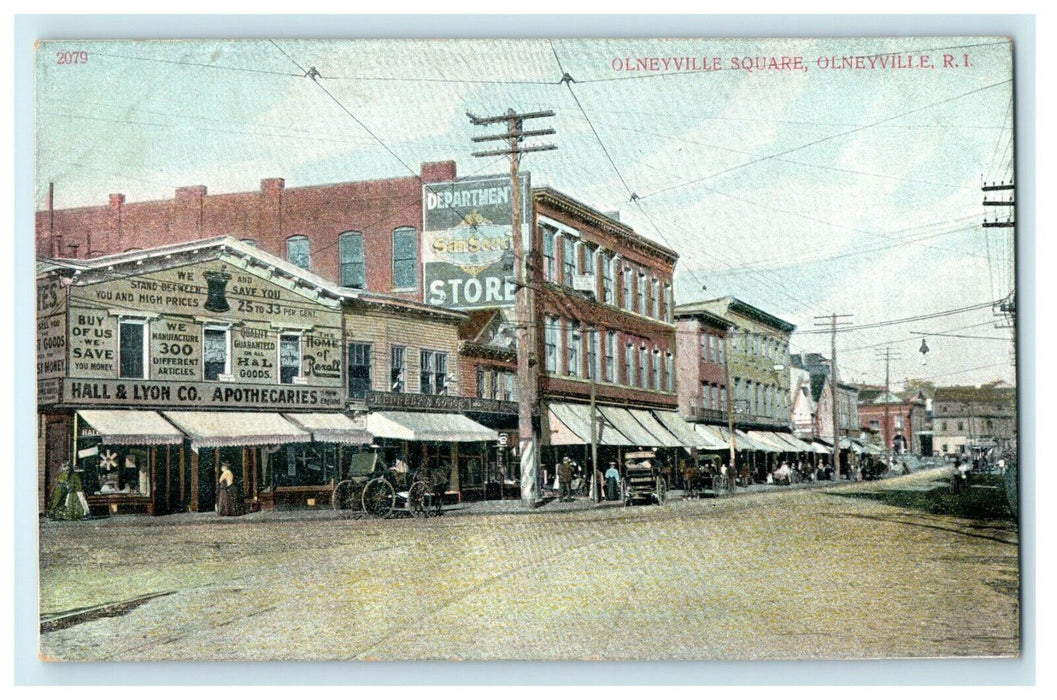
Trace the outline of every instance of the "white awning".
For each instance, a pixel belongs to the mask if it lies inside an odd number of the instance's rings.
[[[766,431],[759,431],[751,430],[746,433],[756,442],[771,448],[772,451],[785,452],[790,450],[789,445],[785,443],[773,433]]]
[[[488,442],[499,441],[498,433],[460,414],[448,413],[427,413],[392,411],[381,411],[368,414],[366,426],[369,433],[375,437],[424,442]]]
[[[647,430],[625,409],[608,406],[599,409],[606,420],[628,439],[633,446],[646,447],[660,447],[659,441]]]
[[[279,413],[265,412],[164,411],[163,415],[192,439],[192,448],[281,444],[312,441],[310,433],[285,420]]]
[[[366,422],[364,418],[354,419],[338,412],[324,413],[284,414],[285,418],[300,427],[311,432],[313,440],[320,442],[326,442],[350,444],[368,444],[372,443],[372,436],[366,431]]]
[[[655,418],[680,441],[683,446],[707,449],[723,449],[725,446],[713,436],[707,437],[695,430],[694,425],[686,421],[676,411],[652,411]]]
[[[690,447],[693,445],[685,445],[651,414],[649,411],[641,409],[628,409],[628,412],[651,434],[655,437],[655,446],[664,447]]]
[[[78,410],[77,415],[101,436],[103,443],[112,445],[179,444],[183,441],[185,435],[155,411],[139,410]]]
[[[556,402],[548,404],[548,424],[549,430],[547,444],[552,446],[565,445],[586,445],[591,443],[591,419],[590,406],[586,404],[565,403]],[[613,446],[632,446],[636,445],[624,435],[596,408],[596,417],[598,433],[598,444]]]
[[[812,442],[811,445],[815,452],[819,454],[830,455],[832,454],[832,447],[827,446],[822,444],[818,442]]]
[[[793,435],[784,433],[777,433],[780,437],[794,448],[794,451],[801,452],[813,452],[813,445],[802,440]]]
[[[729,437],[729,433],[717,426],[698,424],[694,424],[694,429],[706,442],[706,449],[715,450],[730,450]],[[743,445],[741,449],[746,449]]]

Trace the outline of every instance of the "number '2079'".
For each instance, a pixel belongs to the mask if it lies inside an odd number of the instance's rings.
[[[89,55],[87,51],[68,51],[64,52],[57,52],[56,55],[58,65],[82,64],[88,62]]]

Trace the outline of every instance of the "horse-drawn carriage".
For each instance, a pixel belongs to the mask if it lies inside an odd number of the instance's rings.
[[[667,499],[667,484],[656,463],[655,453],[651,451],[631,452],[625,455],[625,464],[623,489],[625,506],[637,503],[648,503],[660,505],[665,503]]]
[[[335,486],[331,499],[333,510],[358,514],[364,514],[377,518],[388,518],[395,512],[402,511],[414,517],[428,515],[433,497],[426,474],[388,467],[380,453],[374,452],[366,452],[352,455],[347,471]]]
[[[684,498],[718,497],[729,492],[728,478],[722,474],[721,458],[713,454],[698,457],[696,464],[685,466],[683,470]]]

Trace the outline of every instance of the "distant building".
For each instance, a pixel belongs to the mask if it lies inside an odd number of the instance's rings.
[[[817,353],[806,353],[791,356],[791,363],[793,367],[804,370],[809,374],[811,382],[811,398],[814,405],[814,436],[832,444],[833,438],[833,400],[836,393],[839,432],[841,437],[858,438],[861,430],[858,409],[858,386],[838,381],[835,393],[832,377],[832,365],[829,359]]]
[[[917,392],[885,392],[883,387],[860,387],[858,406],[861,430],[864,438],[896,455],[908,453],[930,456],[933,450],[931,433],[927,429],[926,403]]]
[[[973,447],[996,447],[1001,450],[1012,450],[1016,449],[1017,429],[1016,388],[1002,382],[993,382],[978,387],[970,386],[936,387],[933,399],[933,414],[932,423],[935,449],[941,454],[963,454]]]
[[[812,391],[812,386],[810,373],[802,368],[790,366],[790,392],[791,418],[794,435],[800,439],[810,441],[817,436],[815,429],[816,406]]]
[[[718,316],[730,324],[728,350],[729,377],[736,427],[743,429],[779,430],[788,432],[790,428],[789,339],[796,326],[732,296],[677,306],[676,313],[685,316],[702,310]]]
[[[698,422],[728,425],[728,406],[726,368],[727,331],[732,324],[716,314],[701,309],[693,310],[685,307],[677,307],[675,314],[677,355],[677,389],[680,413],[687,419]]]

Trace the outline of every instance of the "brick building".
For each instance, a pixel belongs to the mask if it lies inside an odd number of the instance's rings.
[[[726,360],[727,331],[732,324],[721,317],[702,309],[689,311],[686,307],[678,307],[675,313],[677,354],[677,389],[680,413],[690,420],[721,425],[728,424],[727,399]]]
[[[450,180],[457,176],[454,161],[422,164],[420,176],[287,188],[282,178],[263,179],[258,192],[209,194],[205,185],[179,187],[170,201],[127,202],[123,194],[110,194],[108,205],[41,211],[36,213],[36,248],[38,257],[89,258],[220,236],[231,236],[297,265],[338,285],[422,300],[422,288],[419,267],[419,233],[422,226],[423,183]]]
[[[926,433],[927,416],[924,403],[916,393],[899,394],[894,392],[885,392],[883,387],[860,387],[858,408],[860,424],[863,438],[897,455],[908,453],[928,455],[931,451],[930,439]]]

